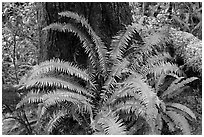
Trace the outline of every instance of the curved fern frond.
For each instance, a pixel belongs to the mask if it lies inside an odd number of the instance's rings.
[[[164,99],[165,98],[172,98],[175,94],[173,93],[177,91],[186,85],[187,84],[193,81],[199,79],[195,77],[190,77],[192,78],[186,78],[188,79],[181,81],[183,82],[178,83],[174,83],[169,86],[168,89],[160,96]]]
[[[98,133],[96,132],[95,134],[99,134],[114,135],[125,135],[126,133],[126,128],[123,124],[122,120],[118,119],[120,118],[116,116],[115,117],[113,113],[109,114],[105,114],[100,117],[97,121],[96,125],[97,125],[102,129],[98,131],[100,132]],[[106,115],[105,117],[103,116]]]
[[[157,116],[158,112],[156,105],[158,105],[160,104],[157,104],[157,100],[156,93],[154,93],[153,89],[147,84],[146,84],[142,78],[137,75],[136,76],[132,75],[134,76],[130,76],[124,83],[134,93],[133,91],[135,91],[135,93],[138,100],[138,95],[140,96],[140,100],[145,106],[145,113],[146,117],[145,118],[150,126],[151,130],[151,134],[155,134],[155,120]],[[120,90],[118,90],[114,92],[118,92]]]
[[[133,99],[129,100],[122,102],[121,100],[121,102],[116,104],[115,106],[114,104],[114,109],[113,107],[114,112],[119,113],[122,111],[123,112],[128,113],[126,114],[134,113],[134,116],[138,117],[139,116],[145,117],[146,107],[141,103],[143,102]]]
[[[118,120],[118,117],[114,117],[116,118],[110,118],[105,120],[104,123],[103,127],[105,128],[105,133],[111,135],[124,135],[126,134],[125,129],[126,129],[122,122],[122,120]]]
[[[107,50],[104,44],[99,36],[97,36],[97,35],[89,24],[87,20],[82,16],[77,14],[78,13],[69,12],[71,11],[65,11],[67,12],[63,12],[59,13],[59,15],[67,17],[75,20],[76,22],[81,23],[81,25],[87,29],[88,33],[91,37],[95,45],[95,49],[97,52],[99,58],[99,62],[101,62],[98,64],[101,64],[103,74],[104,73],[108,70],[107,69],[106,65],[107,57],[106,59]]]
[[[88,75],[85,70],[79,68],[75,65],[70,64],[72,63],[62,61],[58,59],[54,59],[47,61],[43,62],[38,65],[34,66],[30,73],[30,74],[26,80],[27,81],[32,79],[43,74],[54,71],[59,72],[61,72],[69,75],[74,76],[78,78],[80,78],[86,81],[90,82],[91,85],[95,85],[90,81],[89,75]]]
[[[168,62],[161,62],[157,64],[150,67],[144,68],[144,73],[146,74],[150,73],[154,74],[155,79],[156,78],[159,77],[162,73],[166,74],[173,73],[179,75],[177,76],[182,76],[183,74],[183,73],[176,64],[175,64]]]
[[[42,98],[46,107],[48,107],[56,104],[62,102],[70,102],[74,104],[78,105],[79,108],[77,109],[83,108],[87,111],[91,113],[92,113],[92,105],[90,104],[90,100],[86,97],[80,94],[74,93],[75,92],[70,92],[63,90],[57,90],[53,92],[51,92],[42,96]]]
[[[46,77],[44,78],[38,78],[30,80],[29,81],[25,83],[25,87],[27,88],[31,88],[36,87],[36,88],[51,87],[55,89],[57,88],[58,89],[65,89],[74,91],[80,94],[82,94],[92,97],[92,95],[87,91],[88,90],[82,87],[78,84],[72,81],[70,81],[66,79],[66,82],[65,80],[53,77]]]
[[[42,97],[43,93],[35,92],[36,91],[32,91],[30,92],[17,104],[16,108],[19,108],[25,105],[35,103],[39,103],[43,101]]]
[[[105,101],[108,97],[107,94],[112,94],[113,91],[111,90],[117,82],[116,79],[116,77],[119,78],[121,77],[122,70],[126,68],[127,68],[127,67],[129,63],[130,62],[125,59],[122,59],[124,60],[118,62],[112,66],[111,71],[108,77],[108,78],[105,82],[103,88],[104,89],[102,94],[101,92],[101,96]]]
[[[172,58],[169,53],[165,52],[161,52],[163,53],[157,53],[159,54],[149,56],[149,58],[147,58],[146,62],[145,60],[145,65],[147,66],[151,66],[151,64],[159,64],[159,62],[162,62],[163,60],[163,62],[171,59]]]
[[[161,135],[162,127],[163,127],[163,123],[161,114],[158,114],[157,116],[156,123],[156,127],[155,128],[156,132],[155,130],[156,134]]]
[[[114,36],[111,44],[112,50],[110,51],[110,55],[113,60],[117,60],[117,59],[121,60],[123,57],[123,55],[126,49],[130,43],[134,36],[135,35],[137,35],[137,40],[138,38],[141,42],[142,40],[142,39],[138,33],[137,30],[139,29],[138,26],[139,25],[133,24],[131,25],[129,25],[126,29],[126,31],[120,31],[115,37]]]
[[[148,59],[151,55],[158,54],[160,53],[158,52],[164,52],[166,48],[166,42],[168,42],[167,35],[168,35],[167,30],[163,30],[159,32],[155,32],[152,34],[147,34],[150,33],[146,30],[142,30],[146,32],[142,32],[148,36],[143,36],[143,41],[145,41],[141,44],[138,44],[140,45],[134,43],[128,50],[129,51],[129,55],[127,56],[133,56],[134,58],[135,54],[140,57],[139,58],[143,58],[144,60]],[[142,63],[142,60],[140,59],[141,61]],[[139,57],[135,57],[137,58]]]
[[[52,132],[53,130],[59,126],[60,122],[64,119],[67,114],[65,111],[58,111],[57,113],[53,113],[53,114],[50,118],[49,122],[47,123],[45,131],[47,132],[47,134],[53,133]]]
[[[155,49],[158,51],[156,52],[162,51],[166,50],[165,49],[166,42],[170,41],[168,39],[168,27],[167,29],[164,25],[164,27],[160,29],[161,30],[153,33],[154,34],[149,35],[146,37],[144,39],[145,44],[151,47],[153,46],[157,46],[153,48]]]
[[[176,125],[176,127],[180,129],[184,135],[190,135],[191,133],[191,132],[188,122],[185,118],[185,117],[173,111],[166,111],[165,113],[169,116]]]
[[[53,23],[43,29],[45,30],[49,29],[56,30],[62,32],[70,32],[74,34],[78,37],[79,37],[80,40],[84,49],[85,49],[86,54],[87,53],[92,65],[95,67],[97,66],[98,62],[98,60],[96,52],[92,43],[88,37],[80,30],[71,24],[68,23],[64,24],[58,23]]]
[[[175,111],[181,114],[185,117],[189,119],[190,120],[196,120],[196,116],[195,115],[192,111],[192,110],[185,106],[181,104],[177,103],[166,103],[166,109],[170,111]]]

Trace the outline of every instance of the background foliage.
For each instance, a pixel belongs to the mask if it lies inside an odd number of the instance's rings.
[[[3,62],[2,74],[3,84],[12,84],[10,85],[18,84],[19,80],[31,67],[37,63],[37,58],[38,30],[38,24],[36,16],[37,13],[35,4],[33,3],[2,3],[3,8],[2,9],[2,44],[2,58]]]
[[[141,18],[148,17],[148,23],[151,19],[151,23],[161,26],[165,24],[172,24],[170,25],[178,30],[179,30],[191,33],[200,39],[202,39],[202,3],[200,2],[134,2],[129,4],[132,6],[133,11],[132,9],[133,17],[134,21],[139,21]]]

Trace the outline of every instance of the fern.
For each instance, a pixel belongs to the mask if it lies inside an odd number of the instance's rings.
[[[141,101],[140,105],[141,104],[143,104],[145,108],[145,110],[140,110],[139,113],[141,113],[141,112],[145,114],[145,118],[150,126],[151,132],[151,134],[154,134],[155,130],[155,123],[154,119],[156,119],[158,112],[156,108],[157,103],[156,100],[156,94],[154,93],[152,88],[147,85],[141,77],[138,77],[138,75],[135,76],[133,75],[124,82],[124,85],[128,87],[127,89],[115,91],[116,93],[115,92],[116,96],[118,94],[125,96],[129,95],[134,96],[135,99]],[[128,107],[128,104],[125,104],[124,102],[125,107],[127,105]],[[136,104],[138,103],[135,103],[136,107],[137,106]],[[131,109],[127,110],[130,111]],[[132,93],[130,92],[131,90],[132,92]],[[124,94],[125,92],[127,94]],[[122,92],[123,94],[121,94]]]
[[[56,127],[57,129],[57,127],[63,119],[67,114],[66,112],[62,111],[58,111],[56,114],[55,112],[51,118],[50,116],[50,121],[48,122],[45,130],[47,133],[48,134],[52,133],[52,132]]]
[[[81,23],[81,25],[85,27],[90,35],[95,45],[95,49],[97,52],[99,59],[99,63],[103,69],[102,70],[103,74],[104,72],[104,75],[107,70],[106,62],[107,60],[106,56],[107,50],[104,44],[99,36],[97,36],[97,35],[92,28],[88,23],[88,21],[82,16],[80,16],[76,13],[71,12],[69,11],[65,11],[67,12],[62,12],[58,14],[62,16],[68,17],[75,20],[76,22]]]
[[[49,72],[57,72],[61,73],[60,72],[71,75],[72,76],[74,76],[82,79],[89,82],[93,85],[95,85],[89,81],[89,76],[86,72],[85,70],[79,68],[75,65],[70,64],[72,63],[62,61],[58,59],[54,59],[52,60],[43,62],[38,65],[34,66],[30,73],[30,75],[28,75],[26,81],[29,80],[30,80],[40,75],[45,74]]]
[[[89,38],[83,33],[81,31],[71,24],[65,23],[67,24],[55,23],[54,23],[44,28],[44,30],[50,29],[55,30],[62,32],[70,32],[74,34],[79,37],[80,41],[81,41],[82,45],[84,48],[86,53],[88,53],[88,57],[90,58],[91,64],[95,67],[99,67],[97,66],[98,62],[97,62],[98,60],[95,49],[94,48],[93,44]]]
[[[105,82],[103,88],[104,89],[102,93],[101,94],[101,98],[105,99],[104,100],[104,101],[108,98],[108,94],[112,94],[113,91],[111,90],[114,88],[114,84],[115,86],[117,82],[116,78],[120,78],[121,77],[121,73],[124,68],[126,68],[129,63],[125,58],[124,61],[123,59],[120,63],[120,61],[117,63],[115,63],[110,72],[109,76]]]
[[[119,113],[124,112],[127,114],[133,113],[134,115],[129,116],[129,119],[133,119],[131,118],[136,117],[142,116],[140,117],[145,117],[146,107],[142,104],[143,103],[137,100],[133,100],[133,99],[131,100],[127,100],[123,102],[117,103],[114,105],[114,112],[121,114]]]
[[[134,35],[137,35],[137,40],[138,38],[141,42],[142,40],[137,31],[138,27],[136,24],[132,24],[127,27],[125,31],[122,31],[118,33],[119,34],[115,36],[112,41],[111,45],[112,49],[110,53],[111,58],[115,60],[117,59],[121,60],[123,57],[124,52],[134,37]]]
[[[187,107],[181,104],[177,103],[166,103],[167,110],[170,111],[176,111],[178,113],[182,114],[182,115],[190,120],[196,120],[196,116],[195,115],[192,111],[193,110],[191,110]]]
[[[57,103],[60,102],[68,101],[69,102],[80,105],[85,105],[86,108],[88,108],[86,109],[90,111],[91,109],[91,105],[89,104],[89,100],[84,96],[83,95],[71,92],[69,92],[61,90],[57,90],[56,92],[52,92],[44,95],[42,97],[44,101],[46,107],[47,105],[49,106]]]
[[[117,119],[119,118],[114,115],[115,114],[109,113],[108,114],[103,112],[102,113],[98,115],[102,116],[98,118],[96,122],[95,120],[95,126],[94,124],[95,128],[97,126],[99,131],[95,132],[95,134],[117,135],[125,135],[126,133],[126,129],[121,120]]]
[[[82,125],[84,129],[89,129],[89,124],[96,134],[118,134],[120,135],[139,132],[137,130],[142,130],[148,134],[162,134],[163,122],[166,122],[170,131],[175,131],[179,128],[185,134],[189,134],[190,130],[187,119],[194,120],[195,116],[191,110],[181,104],[173,103],[168,103],[165,99],[174,97],[179,94],[178,90],[182,89],[185,85],[197,79],[195,78],[184,79],[184,74],[180,69],[173,61],[170,55],[166,52],[167,48],[166,44],[170,42],[168,38],[169,32],[169,28],[164,27],[160,30],[155,31],[137,24],[133,24],[126,27],[126,30],[121,31],[113,38],[109,52],[99,36],[94,31],[85,18],[79,14],[68,11],[59,13],[59,15],[70,19],[70,23],[53,23],[43,29],[47,30],[49,29],[61,32],[69,32],[78,37],[90,60],[87,69],[82,69],[71,63],[62,61],[58,59],[54,59],[36,65],[30,72],[21,82],[22,89],[30,91],[18,104],[17,108],[21,109],[27,105],[38,104],[37,119],[37,125],[48,134],[52,134],[53,131],[61,127],[60,124],[64,122],[65,118],[69,118],[77,122],[77,124]],[[157,96],[158,92],[162,91],[162,86],[165,86],[166,78],[171,75],[174,80],[164,92],[163,91],[161,96]],[[148,132],[141,127],[148,127]]]
[[[186,78],[188,79],[181,81],[183,82],[177,83],[172,83],[168,88],[161,96],[163,98],[170,98],[175,97],[173,96],[178,94],[175,94],[176,91],[183,87],[187,84],[193,81],[199,79],[195,77],[190,77],[192,78]]]
[[[148,57],[154,54],[158,54],[160,52],[165,52],[166,50],[166,43],[168,43],[168,29],[166,29],[164,28],[157,32],[152,33],[151,30],[147,29],[146,30],[143,26],[140,33],[141,37],[142,35],[142,40],[143,42],[138,44],[137,42],[135,45],[135,43],[127,50],[130,51],[130,52],[128,56],[133,56],[136,52],[137,56],[138,54],[140,59],[141,57],[146,60]],[[138,23],[137,26],[139,26]],[[145,35],[142,34],[145,33]]]
[[[163,123],[161,114],[158,114],[156,119],[155,132],[156,134],[160,135],[163,127]]]
[[[166,113],[176,125],[177,128],[181,129],[182,133],[185,135],[190,135],[191,133],[190,134],[191,131],[188,123],[186,119],[181,115],[173,111],[166,111]]]
[[[35,103],[39,103],[43,101],[42,96],[44,94],[37,92],[32,91],[30,92],[17,104],[16,108],[19,108],[27,104]]]
[[[73,82],[74,81],[62,80],[58,78],[49,77],[45,77],[45,78],[34,79],[29,81],[26,84],[25,82],[25,87],[27,88],[31,87],[33,88],[37,87],[35,88],[51,87],[55,89],[55,88],[60,89],[65,89],[74,91],[78,93],[87,95],[88,96],[92,96],[86,89],[82,87],[78,84]]]
[[[165,34],[160,32],[161,33],[157,32],[155,34],[154,32],[151,36],[150,34],[149,36],[144,38],[145,46],[141,48],[143,49],[141,50],[145,51],[145,49],[148,51],[154,51],[158,52],[159,51],[163,51],[165,48],[165,42],[167,41],[166,38],[167,38]],[[155,47],[152,46],[157,46]]]

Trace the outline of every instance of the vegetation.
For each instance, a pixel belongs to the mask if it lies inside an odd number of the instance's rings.
[[[200,76],[202,69],[201,62],[200,41],[192,35],[186,32],[179,31],[166,24],[163,27],[155,25],[153,28],[150,20],[148,25],[142,21],[135,22],[130,25],[126,26],[124,30],[120,30],[112,39],[111,44],[107,46],[97,34],[87,20],[82,15],[69,11],[59,13],[59,16],[69,19],[69,22],[60,23],[60,22],[53,23],[44,28],[43,31],[57,31],[63,33],[71,33],[76,36],[88,57],[86,64],[80,64],[77,59],[73,62],[63,61],[62,59],[56,58],[42,62],[32,67],[21,79],[16,86],[20,100],[12,111],[3,114],[3,134],[73,134],[116,135],[167,134],[183,134],[187,135],[192,134],[193,123],[197,123],[197,117],[190,108],[174,100],[175,97],[189,90],[193,90],[193,85],[197,85],[200,81]],[[191,68],[199,75],[192,76],[188,76],[186,68]],[[194,53],[188,52],[191,47],[199,48]],[[184,63],[178,63],[180,58],[184,59]],[[196,59],[189,58],[196,54]],[[194,38],[191,43],[190,38]],[[192,63],[187,63],[192,60]],[[175,50],[179,52],[172,52]]]

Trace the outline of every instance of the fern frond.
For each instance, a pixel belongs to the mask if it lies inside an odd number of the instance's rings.
[[[45,73],[51,72],[53,71],[60,72],[71,75],[72,76],[74,76],[82,79],[89,82],[93,85],[94,84],[89,81],[89,76],[86,72],[85,70],[79,68],[75,65],[71,64],[72,63],[62,61],[58,59],[54,59],[47,61],[43,62],[38,65],[34,66],[30,73],[30,74],[26,80],[30,80],[36,77]]]
[[[138,117],[139,116],[145,117],[146,108],[142,103],[141,101],[135,100],[131,99],[133,100],[129,100],[122,102],[121,100],[121,102],[116,104],[115,106],[114,104],[114,112],[119,113],[122,111],[123,112],[128,113],[126,114],[134,113],[134,116]]]
[[[115,116],[112,114],[108,114],[110,115],[105,115],[107,116],[103,117],[104,115],[97,120],[97,125],[100,125],[102,129],[102,131],[99,131],[103,134],[110,135],[125,135],[126,133],[126,127],[123,125],[122,120],[118,119],[120,118]]]
[[[195,115],[192,111],[192,110],[185,106],[181,104],[177,103],[166,103],[166,106],[167,110],[171,111],[175,111],[181,114],[185,117],[191,120],[194,119],[192,120],[196,120],[196,116]]]
[[[139,59],[140,58],[142,57],[143,59],[148,58],[153,54],[159,54],[159,52],[164,51],[165,47],[164,48],[164,43],[165,43],[163,39],[165,38],[161,35],[154,33],[156,34],[148,36],[144,38],[143,37],[144,43],[145,44],[136,45],[138,44],[133,44],[132,47],[131,46],[129,50],[130,52],[128,56],[133,56],[135,54],[139,55]]]
[[[155,128],[156,132],[155,130],[156,134],[160,135],[162,130],[163,124],[162,118],[161,114],[158,114],[157,116],[156,123],[156,127]]]
[[[107,70],[106,63],[107,59],[106,56],[107,50],[104,44],[99,36],[97,36],[97,35],[89,24],[87,20],[82,16],[77,14],[78,13],[69,12],[71,11],[65,11],[67,12],[63,12],[59,13],[59,15],[67,17],[75,20],[76,22],[81,23],[81,25],[87,29],[88,33],[91,37],[95,45],[95,49],[97,52],[99,59],[99,64],[100,64],[102,68],[102,72],[105,73]]]
[[[85,108],[88,112],[92,113],[92,107],[90,103],[89,104],[90,100],[88,98],[82,95],[72,92],[70,92],[62,90],[56,90],[56,91],[48,93],[42,96],[42,98],[46,107],[48,107],[56,104],[62,102],[70,102],[77,105],[79,110],[80,108],[81,107]]]
[[[122,59],[124,60],[118,62],[112,66],[111,71],[109,75],[107,80],[105,82],[103,88],[104,89],[102,94],[101,92],[101,96],[105,101],[108,97],[107,94],[112,94],[113,91],[111,91],[111,87],[112,89],[117,82],[115,78],[117,77],[118,78],[121,76],[122,70],[126,68],[128,65],[129,63],[130,62],[125,59]]]
[[[157,32],[152,33],[154,34],[149,35],[146,37],[144,39],[145,44],[151,46],[149,47],[155,46],[157,46],[153,48],[158,50],[156,51],[163,51],[165,48],[166,42],[168,42],[168,30],[167,28],[163,28],[163,29]]]
[[[83,48],[84,48],[86,53],[87,53],[92,65],[95,67],[97,66],[98,62],[98,60],[96,52],[94,47],[92,43],[88,37],[80,30],[71,24],[68,23],[64,24],[58,23],[53,23],[43,29],[45,30],[50,29],[62,32],[70,32],[74,34],[78,37],[79,37],[80,41],[82,44]]]
[[[73,103],[74,104],[80,103],[79,104],[83,103],[87,103],[88,106],[89,99],[86,97],[80,94],[74,93],[75,92],[71,92],[64,90],[59,90],[58,88],[58,90],[51,92],[48,93],[43,95],[42,98],[44,100],[45,104],[51,104],[55,103],[68,101],[69,103],[69,101]]]
[[[35,92],[36,91],[32,91],[30,92],[17,104],[16,108],[19,108],[25,105],[26,105],[34,103],[39,103],[43,101],[42,97],[43,93]]]
[[[161,62],[157,64],[150,67],[144,68],[145,74],[149,73],[149,72],[153,74],[154,74],[155,79],[156,78],[159,77],[162,73],[166,74],[173,73],[179,75],[177,76],[182,76],[183,74],[183,73],[176,64],[175,64],[168,62]]]
[[[58,89],[65,89],[74,91],[80,94],[82,94],[92,97],[92,95],[87,91],[88,90],[82,87],[78,84],[72,81],[66,79],[66,82],[65,80],[53,77],[46,77],[44,78],[38,78],[30,80],[29,81],[25,83],[25,87],[27,88],[31,88],[36,87],[36,88],[51,87],[55,89],[57,88]]]
[[[110,55],[113,60],[117,60],[117,59],[121,60],[123,57],[123,55],[126,49],[130,43],[134,36],[135,35],[137,35],[137,39],[140,39],[142,42],[142,39],[138,33],[137,31],[138,29],[138,25],[134,24],[130,25],[126,28],[126,31],[120,31],[115,37],[114,36],[111,44],[112,50],[110,51]]]
[[[190,77],[192,78],[186,78],[188,79],[184,80],[183,81],[179,83],[175,83],[174,85],[174,83],[169,86],[168,89],[160,96],[164,99],[165,98],[171,98],[175,95],[174,92],[175,92],[183,87],[187,84],[193,81],[199,79],[195,77]]]
[[[144,131],[144,129],[145,131],[144,126],[146,123],[144,119],[144,118],[139,117],[139,118],[136,119],[135,121],[136,121],[134,125],[130,128],[128,132],[129,132],[128,135],[133,135],[138,134],[139,129],[140,130]],[[139,134],[140,136],[142,133],[142,136],[144,132]]]
[[[169,53],[165,52],[161,52],[163,53],[157,53],[159,54],[149,56],[149,58],[147,58],[147,60],[145,62],[146,65],[149,66],[151,65],[149,64],[159,64],[159,62],[162,62],[163,60],[163,62],[168,60],[172,58]]]
[[[126,131],[126,127],[123,125],[122,120],[119,120],[118,117],[116,117],[114,118],[106,119],[107,125],[108,126],[104,125],[104,126],[106,134],[113,135],[124,135],[126,134],[125,129]]]
[[[156,80],[155,87],[156,92],[157,94],[160,88],[160,85],[163,85],[164,82],[166,77],[166,74],[161,74],[159,78]]]
[[[118,113],[120,118],[124,120],[122,121],[134,121],[138,119],[138,115],[135,115],[135,113],[131,113],[119,111],[121,112]]]
[[[176,124],[177,128],[181,129],[182,133],[185,135],[190,135],[191,133],[191,132],[188,122],[185,118],[185,117],[173,111],[166,111],[165,113],[172,119],[175,124]]]
[[[155,134],[155,120],[157,116],[158,112],[156,105],[158,105],[156,101],[157,101],[156,95],[151,87],[145,83],[143,79],[137,75],[136,76],[132,76],[127,79],[124,83],[129,86],[129,87],[131,90],[135,90],[136,92],[140,97],[140,99],[145,105],[146,110],[145,111],[147,123],[150,125],[151,130],[151,134]]]
[[[53,114],[50,118],[49,122],[47,123],[45,131],[47,132],[47,134],[53,133],[52,132],[53,130],[58,127],[60,123],[64,118],[67,114],[66,112],[62,111],[58,111],[57,113],[53,113]]]

